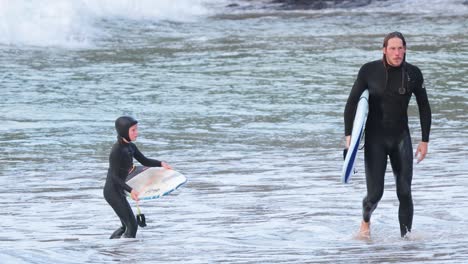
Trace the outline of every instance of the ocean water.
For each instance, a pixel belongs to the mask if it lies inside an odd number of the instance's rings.
[[[146,1],[87,1],[83,0],[15,1],[1,0],[0,5],[0,206],[0,258],[2,263],[110,263],[115,262],[166,263],[465,263],[468,259],[468,164],[468,84],[467,4],[458,0],[441,1],[405,0],[378,2],[361,8],[308,11],[284,11],[263,3],[206,0]],[[420,67],[424,75],[433,115],[428,157],[414,168],[413,191],[415,210],[413,231],[407,240],[399,237],[398,204],[390,165],[386,175],[385,194],[372,218],[372,240],[355,240],[361,217],[361,201],[366,192],[362,154],[358,157],[357,172],[346,186],[340,182],[343,141],[343,110],[350,88],[362,63],[381,58],[381,44],[385,34],[396,30],[403,32],[408,42],[408,61]],[[114,120],[125,113],[139,119],[140,135],[136,143],[145,155],[166,161],[188,177],[188,183],[167,197],[141,203],[149,226],[139,229],[136,239],[108,240],[109,235],[120,225],[118,219],[102,197],[110,149],[115,139]],[[421,138],[416,101],[412,99],[409,111],[414,148]],[[239,7],[226,7],[237,2]]]

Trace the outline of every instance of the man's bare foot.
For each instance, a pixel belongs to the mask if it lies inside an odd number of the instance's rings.
[[[368,222],[362,221],[361,224],[360,229],[358,234],[358,238],[361,239],[370,239],[370,222]]]

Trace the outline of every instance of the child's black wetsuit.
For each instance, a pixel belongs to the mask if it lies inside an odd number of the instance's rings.
[[[137,225],[136,219],[125,195],[125,191],[131,192],[132,188],[125,183],[126,178],[133,167],[133,157],[143,165],[149,167],[161,167],[161,162],[157,160],[146,158],[138,149],[135,144],[123,142],[122,138],[126,138],[129,142],[128,135],[128,130],[132,124],[136,124],[136,120],[128,120],[122,120],[125,122],[116,123],[117,131],[125,131],[121,133],[120,132],[118,141],[113,145],[109,159],[109,167],[104,189],[104,196],[106,200],[121,220],[122,226],[114,232],[110,238],[119,238],[123,235],[124,237],[133,238],[136,236],[138,226]],[[124,127],[119,129],[119,125]]]
[[[428,142],[431,123],[431,111],[423,81],[422,73],[417,67],[405,62],[399,67],[386,66],[382,60],[366,63],[362,66],[352,89],[345,108],[345,135],[350,135],[359,97],[365,89],[369,89],[369,112],[365,132],[365,166],[367,190],[367,194],[363,201],[363,220],[369,222],[372,213],[383,195],[384,187],[384,176],[387,164],[387,156],[389,156],[395,178],[398,198],[400,202],[399,213],[400,229],[402,237],[411,230],[413,214],[413,205],[411,193],[411,186],[413,166],[413,153],[408,123],[407,108],[412,95],[415,94],[419,110],[423,142]]]

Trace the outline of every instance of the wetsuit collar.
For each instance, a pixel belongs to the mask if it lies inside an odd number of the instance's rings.
[[[130,141],[129,141],[123,137],[119,136],[117,136],[118,140],[119,143],[122,144],[130,144]]]
[[[393,66],[389,64],[387,64],[387,69],[391,69],[398,70],[402,68],[404,63],[403,61],[399,66]]]
[[[392,68],[397,69],[401,68],[402,67],[406,64],[406,59],[404,58],[402,62],[399,66],[393,66],[388,63],[386,57],[386,56],[384,53],[382,61],[386,69]]]

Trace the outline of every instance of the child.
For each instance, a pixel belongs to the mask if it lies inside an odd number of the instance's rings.
[[[138,135],[138,131],[137,120],[128,116],[121,116],[115,122],[115,127],[117,131],[117,141],[112,148],[109,159],[109,167],[107,177],[104,188],[104,197],[120,219],[122,226],[111,235],[110,239],[123,237],[130,238],[135,238],[138,228],[136,219],[130,206],[126,198],[125,191],[129,192],[133,200],[138,201],[139,193],[126,184],[125,180],[128,175],[134,168],[133,161],[133,157],[144,166],[151,167],[163,167],[167,169],[172,169],[167,163],[152,159],[146,158],[131,141],[135,141]]]

